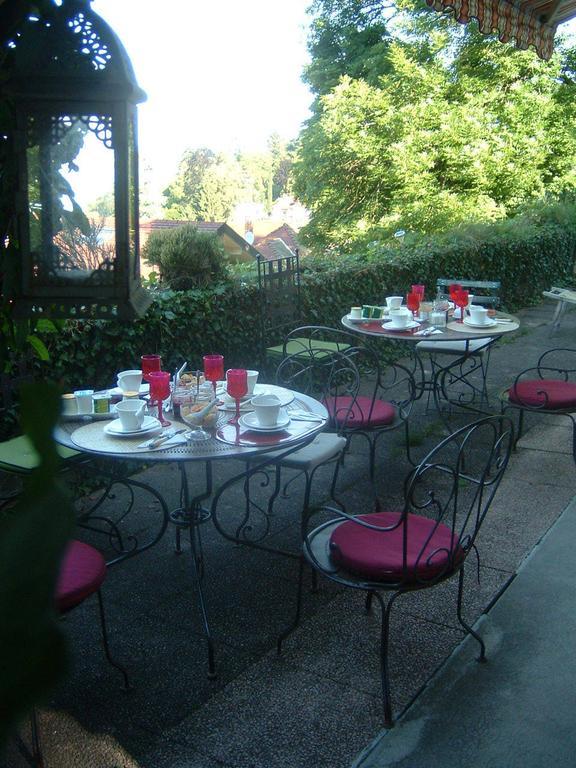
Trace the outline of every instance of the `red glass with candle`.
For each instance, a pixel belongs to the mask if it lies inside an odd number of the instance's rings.
[[[217,382],[224,379],[224,359],[222,355],[205,355],[203,359],[205,380],[213,382],[214,396],[216,396],[216,392]]]
[[[141,368],[144,381],[150,382],[149,375],[152,372],[161,372],[161,356],[156,354],[141,355]]]
[[[227,394],[235,399],[236,409],[235,417],[231,423],[237,424],[240,417],[240,400],[246,395],[248,390],[247,375],[247,371],[244,369],[229,369],[226,374],[227,386]]]
[[[158,404],[158,418],[162,426],[167,426],[171,423],[163,418],[162,405],[164,399],[170,398],[170,373],[161,371],[153,371],[148,374],[150,385],[150,402]]]

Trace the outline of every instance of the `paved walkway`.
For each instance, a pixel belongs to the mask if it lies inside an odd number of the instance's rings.
[[[218,680],[207,681],[205,644],[190,573],[189,553],[175,557],[171,530],[151,551],[111,569],[105,586],[112,649],[133,675],[134,689],[127,697],[118,690],[115,674],[105,663],[98,643],[94,607],[89,601],[68,615],[65,626],[75,658],[69,674],[42,713],[42,731],[48,768],[341,768],[393,765],[436,765],[513,766],[504,747],[497,760],[482,731],[493,728],[520,707],[522,690],[528,695],[526,716],[517,726],[529,732],[534,721],[547,722],[548,742],[558,745],[555,758],[521,764],[560,767],[567,747],[557,708],[570,715],[571,690],[550,706],[543,690],[532,693],[530,675],[547,678],[547,663],[560,670],[561,684],[570,684],[570,642],[574,611],[568,609],[567,569],[559,567],[560,556],[569,555],[566,525],[575,515],[570,504],[576,493],[576,473],[570,450],[570,430],[551,420],[544,423],[529,422],[529,431],[511,462],[478,543],[482,556],[480,585],[469,568],[465,615],[487,635],[489,663],[481,666],[466,661],[467,642],[429,686],[427,682],[461,644],[463,636],[455,616],[455,584],[447,583],[425,593],[408,595],[397,602],[391,628],[391,666],[394,710],[408,712],[397,728],[383,736],[378,661],[379,615],[365,616],[360,596],[322,582],[318,593],[306,593],[304,622],[288,641],[280,660],[274,652],[275,638],[292,616],[297,568],[293,561],[228,544],[205,525],[204,546],[207,569],[207,597],[217,641]],[[551,303],[522,312],[522,331],[493,351],[488,386],[497,391],[550,346],[573,346],[576,313],[567,314],[555,338],[550,336]],[[378,458],[380,493],[394,507],[401,500],[403,479],[409,469],[398,435],[384,445]],[[340,494],[352,512],[365,510],[368,484],[365,447],[357,442],[345,463]],[[271,524],[271,542],[279,546],[297,548],[301,487],[295,484],[277,506]],[[172,506],[178,506],[178,476],[173,467],[153,467],[142,478],[156,486]],[[419,413],[414,421],[415,447],[423,453],[443,435],[434,415]],[[464,727],[477,690],[495,703],[490,711],[477,704],[477,733]],[[444,748],[431,739],[434,730],[444,731],[455,761],[417,750]],[[557,539],[559,552],[548,556],[556,569],[543,576],[538,551],[547,552]],[[564,611],[561,621],[544,612],[536,636],[529,623],[542,601],[542,611]],[[242,508],[234,496],[222,507],[232,526]],[[521,571],[486,617],[482,615],[520,567]],[[154,512],[147,501],[138,508],[141,527]],[[319,499],[328,492],[329,475],[314,485]],[[520,740],[502,730],[501,740],[514,751]],[[8,768],[24,765],[12,749],[8,756]],[[215,482],[220,482],[230,468],[218,465]],[[454,714],[447,722],[440,718],[445,706]],[[558,660],[542,653],[550,645]],[[559,529],[552,527],[566,508]],[[428,717],[425,702],[435,699]],[[538,544],[551,527],[550,538]]]
[[[575,499],[521,566],[516,577],[497,602],[476,624],[488,644],[490,660],[485,664],[477,664],[477,643],[469,637],[459,646],[394,729],[381,737],[354,763],[355,768],[460,768],[464,764],[480,768],[572,768],[576,763],[576,728],[575,709],[576,667],[573,644],[576,633],[576,592],[574,588],[574,543],[576,539],[576,503]]]

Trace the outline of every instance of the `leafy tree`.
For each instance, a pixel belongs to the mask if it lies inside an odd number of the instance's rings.
[[[236,204],[243,202],[263,203],[270,209],[274,200],[286,191],[291,163],[290,151],[276,134],[270,137],[268,151],[259,153],[239,152],[233,157],[204,148],[186,151],[180,163],[177,177],[165,191],[165,214],[169,219],[211,220],[223,221],[228,218]]]
[[[372,30],[378,31],[387,50],[381,58],[369,55],[379,46],[371,43],[362,53],[350,44],[355,37],[349,23],[339,29],[346,42],[343,71],[364,73],[362,77],[341,76],[336,86],[323,94],[319,85],[315,112],[301,134],[294,174],[294,192],[312,211],[312,219],[304,233],[310,241],[321,246],[353,240],[377,228],[379,237],[400,228],[425,232],[439,231],[462,221],[489,220],[513,214],[525,201],[575,188],[574,159],[576,155],[574,51],[557,54],[551,62],[541,62],[532,51],[522,52],[485,38],[473,30],[418,15],[410,14],[402,24],[396,17],[394,39],[383,33],[381,19],[377,18]],[[333,22],[335,9],[356,13],[358,25],[376,5],[368,0],[317,0],[314,6],[323,8],[321,23]],[[311,50],[313,54],[318,41],[313,32]]]
[[[89,204],[88,209],[89,213],[95,215],[102,217],[111,217],[115,215],[115,209],[114,192],[109,192],[98,197],[92,202]]]

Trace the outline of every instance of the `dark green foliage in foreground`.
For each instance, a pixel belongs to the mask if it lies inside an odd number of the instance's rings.
[[[66,543],[71,535],[74,517],[67,496],[55,478],[59,459],[51,436],[59,408],[59,394],[55,387],[45,384],[22,387],[22,425],[42,458],[40,466],[27,478],[24,493],[14,507],[0,514],[0,749],[14,725],[29,710],[33,703],[43,700],[64,672],[66,659],[64,639],[58,626],[54,604],[54,597],[59,566]]]
[[[576,244],[576,224],[575,205],[537,206],[524,216],[497,224],[468,227],[440,236],[426,238],[391,247],[372,240],[353,253],[338,252],[303,262],[302,292],[303,322],[340,327],[340,319],[351,305],[362,303],[382,303],[386,295],[401,294],[416,280],[425,283],[430,295],[438,277],[501,279],[503,304],[510,311],[540,300],[542,291],[554,284],[572,284]],[[201,367],[203,353],[224,353],[227,367],[241,366],[252,367],[259,363],[259,299],[257,285],[229,281],[201,289],[183,292],[159,291],[145,317],[128,325],[107,321],[69,323],[64,333],[45,338],[50,348],[52,369],[66,389],[88,386],[103,387],[113,385],[115,371],[137,367],[142,353],[162,353],[164,369],[172,371],[186,359],[193,368]],[[268,345],[282,339],[266,339]]]

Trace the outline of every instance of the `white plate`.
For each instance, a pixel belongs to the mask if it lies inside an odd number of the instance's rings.
[[[249,400],[257,395],[266,394],[272,394],[278,397],[280,401],[280,406],[284,407],[291,403],[294,399],[294,394],[289,390],[275,385],[265,384],[255,384],[253,395],[242,401],[240,405],[241,410],[252,410],[252,406]],[[218,408],[221,410],[230,411],[235,410],[235,401],[225,394],[226,401]]]
[[[117,419],[110,423],[104,426],[104,432],[113,436],[123,436],[130,437],[141,436],[152,432],[162,427],[161,426],[160,421],[154,417],[149,416],[145,416],[141,429],[126,431],[122,429],[122,425],[120,419]]]
[[[474,328],[492,328],[498,325],[497,321],[492,319],[488,319],[487,322],[481,323],[474,323],[469,317],[465,317],[463,321],[464,324]]]
[[[262,426],[259,422],[254,412],[247,413],[240,417],[239,424],[252,430],[266,432],[275,432],[284,429],[290,422],[290,417],[286,416],[280,415],[276,424],[272,426]]]
[[[108,390],[108,394],[113,395],[111,396],[123,395],[123,390],[118,386]],[[139,388],[139,394],[147,394],[149,391],[149,383],[142,383]]]
[[[397,331],[399,332],[412,329],[418,327],[419,327],[420,323],[413,320],[408,322],[405,326],[401,327],[397,327],[391,322],[387,322],[382,324],[383,329],[390,331]]]
[[[365,322],[370,322],[372,318],[355,317],[349,316],[351,315],[346,315],[346,320],[351,323],[355,324]]]

